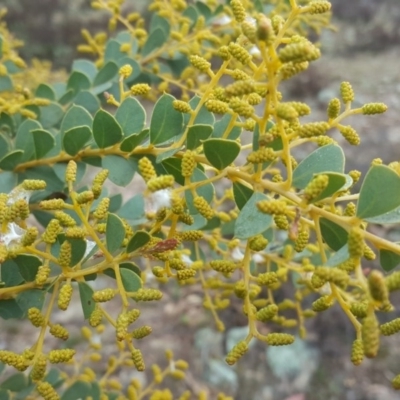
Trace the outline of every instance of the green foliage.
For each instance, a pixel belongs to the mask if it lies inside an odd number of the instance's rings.
[[[336,128],[352,146],[360,143],[356,131],[341,122],[350,115],[383,113],[387,107],[380,102],[353,108],[354,93],[348,81],[341,85],[342,101],[334,99],[329,103],[327,120],[303,124],[301,118],[311,112],[307,104],[285,100],[279,90],[281,82],[304,71],[321,53],[307,37],[309,31],[329,27],[330,3],[323,0],[260,1],[198,2],[189,5],[183,0],[155,1],[148,6],[152,14],[148,31],[139,14],[121,15],[121,0],[93,1],[92,7],[110,13],[109,33],[82,33],[86,43],[78,47],[95,60],[76,59],[68,76],[57,83],[44,79],[49,72],[42,63],[25,70],[25,63],[17,55],[18,44],[2,25],[0,29],[0,172],[1,266],[0,315],[3,319],[26,318],[40,331],[31,349],[16,353],[0,350],[0,361],[20,371],[0,385],[0,398],[21,398],[36,390],[43,399],[114,398],[125,392],[129,399],[172,399],[172,391],[155,387],[167,377],[184,378],[187,365],[167,352],[168,367],[153,366],[154,380],[144,389],[135,379],[126,388],[109,376],[124,365],[144,371],[147,355],[140,352],[138,340],[151,333],[151,327],[139,326],[141,302],[158,301],[170,281],[199,287],[204,295],[204,306],[212,314],[218,331],[225,328],[217,312],[240,301],[249,326],[247,337],[231,349],[225,360],[234,365],[248,350],[251,340],[259,340],[270,346],[290,345],[296,337],[280,330],[295,327],[302,338],[307,334],[304,322],[306,304],[318,294],[325,294],[313,307],[321,313],[337,302],[353,325],[358,346],[356,363],[376,355],[379,345],[379,314],[393,310],[388,293],[400,288],[396,271],[386,278],[378,272],[366,278],[362,259],[372,260],[379,251],[381,267],[389,273],[400,263],[400,245],[370,232],[369,225],[400,222],[400,163],[383,164],[375,159],[357,194],[358,171],[346,172],[344,151],[329,135]],[[64,312],[77,297],[82,305],[81,323],[93,360],[101,359],[87,324],[102,333],[104,319],[115,328],[119,359],[110,361],[103,379],[97,379],[94,370],[82,368],[65,387],[65,377],[45,366],[54,359],[66,363],[74,356],[71,349],[47,350],[47,334],[66,340],[69,331],[52,323],[55,312]],[[108,180],[121,187],[127,187],[138,173],[145,188],[122,204],[122,195],[108,195]],[[289,293],[287,300],[298,311],[295,319],[275,304],[274,298]],[[314,148],[298,165],[292,149],[307,144]],[[365,319],[352,310],[353,303],[366,304]],[[111,312],[102,303],[112,302],[119,297],[119,313]],[[265,335],[260,327],[263,320],[275,332]],[[106,283],[106,289],[95,290],[96,279]],[[95,169],[97,174],[90,181],[84,174]],[[207,399],[201,391],[196,398]],[[27,218],[33,214],[38,224]]]

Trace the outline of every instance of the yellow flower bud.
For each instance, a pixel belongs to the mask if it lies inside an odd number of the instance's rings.
[[[380,335],[379,324],[374,312],[372,312],[364,318],[362,325],[362,337],[364,348],[364,352],[365,356],[369,358],[373,358],[377,355],[379,348]]]
[[[75,350],[71,349],[60,349],[58,350],[54,350],[50,351],[48,356],[50,363],[54,364],[55,363],[62,363],[67,362],[71,360],[75,354]]]
[[[214,214],[214,211],[204,197],[200,196],[196,196],[193,201],[194,206],[203,217],[209,220],[209,219],[213,218]]]
[[[357,366],[361,364],[363,360],[364,356],[364,351],[363,344],[362,340],[358,339],[355,339],[352,346],[351,358],[351,362],[355,365]]]
[[[238,44],[237,43],[233,43],[231,42],[228,47],[228,50],[231,55],[243,64],[246,65],[250,63],[252,58],[252,57],[247,50]]]
[[[77,165],[75,161],[71,160],[70,160],[67,165],[65,176],[66,182],[75,182],[76,180],[77,169]]]
[[[50,383],[42,381],[38,382],[36,389],[43,398],[45,400],[59,400],[60,398],[56,391]]]
[[[312,14],[321,14],[330,11],[331,7],[331,3],[325,0],[312,0],[308,5],[309,13]]]
[[[342,135],[347,141],[350,144],[355,146],[360,144],[360,138],[356,131],[350,126],[341,126],[340,125],[339,130]]]
[[[341,83],[340,90],[341,96],[344,103],[352,102],[354,99],[354,92],[350,83],[345,81]]]
[[[213,99],[209,99],[205,104],[205,105],[208,111],[218,114],[224,114],[228,112],[229,108],[228,104],[222,101]]]
[[[304,190],[304,197],[307,202],[311,201],[317,197],[325,190],[329,183],[329,176],[324,174],[322,174],[314,177],[309,183]]]
[[[366,103],[362,108],[362,113],[365,115],[369,115],[380,114],[386,112],[388,108],[384,103]]]
[[[241,1],[239,0],[231,0],[230,4],[232,9],[232,11],[237,22],[241,23],[245,20],[246,16],[246,12],[244,7]]]
[[[231,351],[228,354],[225,359],[228,364],[231,365],[235,364],[248,350],[248,346],[246,342],[245,341],[241,341],[233,347]]]
[[[119,75],[124,79],[128,78],[131,74],[132,74],[133,70],[132,66],[129,64],[124,64],[119,70]]]
[[[293,335],[284,333],[271,333],[266,335],[266,342],[271,346],[280,346],[292,344],[294,342],[295,338]]]
[[[327,114],[329,119],[334,119],[338,117],[340,113],[341,104],[339,99],[338,98],[334,98],[329,102],[327,110]]]
[[[172,187],[174,184],[175,180],[173,175],[161,175],[163,176],[155,177],[151,178],[147,183],[147,186],[150,191],[153,192],[164,189]]]
[[[280,50],[278,56],[282,63],[286,63],[290,62],[301,63],[307,61],[313,61],[318,59],[321,55],[320,50],[311,43],[307,41],[302,42],[292,43],[287,45]]]
[[[58,301],[58,305],[59,309],[63,310],[67,309],[71,300],[72,296],[73,289],[71,284],[68,283],[63,285],[59,293]]]

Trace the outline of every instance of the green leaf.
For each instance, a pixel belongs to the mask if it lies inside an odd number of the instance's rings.
[[[165,35],[168,37],[170,33],[170,25],[168,21],[164,18],[160,17],[158,14],[154,13],[152,16],[150,23],[150,30],[149,28],[150,33],[159,28],[163,30]]]
[[[214,192],[214,187],[211,183],[207,183],[196,188],[196,193],[200,196],[204,197],[209,204],[213,200],[215,191]],[[194,215],[198,214],[198,210],[193,206],[193,196],[191,190],[186,190],[185,195],[186,203],[190,214],[194,216]],[[191,183],[198,182],[202,182],[207,181],[207,177],[204,172],[197,167],[190,178]]]
[[[50,105],[40,107],[40,115],[39,122],[42,124],[43,128],[47,129],[53,127],[59,123],[62,118],[64,114],[64,110],[63,109],[58,103],[53,102],[49,104]]]
[[[66,92],[59,98],[58,103],[62,105],[66,105],[72,101],[75,97],[75,92],[71,89],[70,89]]]
[[[18,305],[15,299],[0,299],[0,318],[5,319],[3,320],[14,319],[19,319],[23,317],[23,313],[19,306]]]
[[[365,218],[365,221],[370,222],[368,223],[383,224],[396,224],[400,223],[400,207],[398,207],[393,210],[387,213],[374,217],[369,218]]]
[[[1,191],[5,193],[11,192],[11,190],[15,188],[16,185],[17,187],[17,174],[13,172],[9,171],[2,171],[0,174],[0,183]]]
[[[55,145],[55,140],[51,133],[45,130],[39,129],[30,131],[33,137],[34,147],[34,158],[39,159],[43,158]]]
[[[182,161],[183,160],[178,158],[172,157],[173,158],[169,158],[162,161],[161,164],[164,168],[167,174],[173,175],[175,179],[176,182],[181,185],[184,185],[185,179],[182,174],[181,167]]]
[[[254,192],[251,188],[239,182],[233,182],[233,191],[235,202],[239,209],[240,210],[244,207],[248,200],[250,199]]]
[[[100,109],[95,115],[93,122],[93,135],[96,142],[99,148],[105,148],[113,145],[121,141],[122,137],[122,130],[120,125],[112,115],[106,111]]]
[[[70,242],[71,246],[71,258],[70,267],[73,267],[80,263],[83,259],[86,251],[87,245],[87,241],[82,239],[73,238],[69,238],[68,241]]]
[[[39,210],[33,210],[32,213],[36,220],[42,227],[46,228],[48,224],[53,217],[53,216],[51,213]]]
[[[174,109],[172,104],[175,99],[174,97],[168,94],[163,94],[155,104],[150,124],[150,143],[154,145],[160,144],[165,142],[180,134],[182,132],[183,122],[183,118],[182,114]]]
[[[400,178],[398,174],[389,167],[382,165],[375,165],[370,168],[364,180],[360,190],[356,214],[360,218],[371,218],[385,214],[395,209],[400,206]]]
[[[78,105],[84,107],[89,113],[94,114],[99,110],[100,106],[100,102],[97,96],[88,91],[81,91],[76,97],[74,101],[75,105]]]
[[[7,75],[5,76],[0,76],[0,92],[2,92],[11,91],[13,88],[13,84],[11,78]]]
[[[91,130],[93,122],[93,119],[89,112],[84,108],[82,106],[72,105],[67,112],[64,117],[61,123],[60,132],[65,133],[71,129],[76,128],[82,126],[88,126]]]
[[[125,57],[126,54],[120,51],[121,43],[116,40],[112,39],[107,42],[104,55],[104,60],[105,62],[112,61],[116,61],[120,59],[121,58]]]
[[[129,158],[127,159],[123,157],[115,155],[109,155],[103,157],[102,162],[102,167],[109,170],[108,179],[117,185],[124,187],[128,185],[133,179],[134,175],[138,168],[137,160],[133,158]]]
[[[35,93],[35,97],[42,98],[44,98],[52,101],[56,100],[56,96],[55,92],[51,86],[43,83],[41,83],[36,89]]]
[[[6,138],[4,134],[3,136],[0,132],[0,159],[6,155],[9,151],[9,142]],[[0,128],[1,130],[1,126]]]
[[[341,264],[349,259],[348,245],[346,244],[332,255],[328,260],[325,266],[329,266],[334,267]]]
[[[15,372],[8,378],[0,384],[0,388],[3,389],[8,390],[12,392],[19,392],[26,388],[27,387],[29,383],[29,379],[28,378],[24,373],[20,372]]]
[[[92,137],[92,133],[91,129],[87,126],[79,126],[70,129],[64,133],[63,142],[63,148],[69,155],[74,156],[82,150]]]
[[[258,202],[264,200],[268,200],[268,197],[262,193],[256,191],[247,202],[241,210],[237,219],[235,223],[235,228],[234,232],[236,237],[243,240],[259,234],[265,231],[272,225],[273,219],[271,215],[265,214],[258,210],[257,205]]]
[[[253,139],[252,143],[253,151],[257,151],[260,147],[259,138],[260,136],[259,125],[260,124],[256,123],[255,128],[253,134]],[[267,133],[275,124],[271,121],[270,120],[267,122],[266,131]]]
[[[127,262],[119,264],[120,269],[127,269],[138,275],[139,279],[141,276],[141,271],[139,267],[134,263],[132,262]],[[104,270],[104,274],[112,278],[112,279],[116,279],[116,275],[115,272],[113,268],[108,268]]]
[[[118,193],[118,194],[111,196],[110,197],[109,212],[114,212],[118,211],[121,207],[123,199],[122,194]]]
[[[10,392],[9,394],[8,390],[2,389],[0,389],[0,400],[10,400]]]
[[[165,43],[168,38],[163,29],[159,28],[157,28],[150,34],[146,41],[144,45],[141,53],[142,57],[145,57],[154,51],[159,48]]]
[[[182,147],[178,148],[174,148],[158,154],[156,158],[156,163],[159,164],[163,162],[168,159],[170,159],[178,152],[184,148]]]
[[[38,257],[34,255],[28,254],[19,254],[13,260],[18,267],[19,272],[25,281],[28,282],[34,281],[39,267],[43,264],[42,260]]]
[[[400,263],[400,255],[389,250],[384,249],[380,249],[379,254],[380,260],[380,264],[383,270],[387,272],[389,272],[396,268]]]
[[[59,369],[51,368],[49,372],[46,375],[44,379],[44,381],[48,382],[55,388],[56,388],[62,385],[62,384],[65,380],[61,375],[61,371],[57,370]]]
[[[95,308],[95,303],[92,298],[94,292],[91,286],[84,282],[78,282],[80,297],[81,304],[84,316],[85,319],[89,319],[91,315]]]
[[[230,125],[232,117],[231,115],[227,114],[220,119],[220,120],[215,123],[213,132],[212,133],[212,137],[219,138],[223,138],[224,134],[226,139],[236,140],[241,134],[242,130],[240,127],[236,126],[231,126],[227,132],[227,130]],[[228,132],[227,134],[225,133]]]
[[[127,292],[135,292],[139,290],[142,286],[142,281],[140,277],[134,272],[129,269],[125,268],[121,268],[120,270],[122,281],[124,288]]]
[[[119,69],[117,64],[112,61],[109,61],[99,70],[94,80],[93,86],[99,86],[109,82],[110,81],[117,75]]]
[[[82,158],[82,161],[88,164],[93,166],[98,167],[100,168],[102,165],[102,158],[97,156],[92,156],[94,157],[86,157]]]
[[[92,83],[98,71],[98,70],[94,63],[90,61],[83,59],[77,59],[73,61],[72,67],[72,71],[75,71],[80,72],[88,77]]]
[[[104,95],[105,90],[106,91],[109,91],[112,87],[114,82],[110,81],[97,86],[91,88],[90,93],[91,93],[96,96],[99,96]]]
[[[192,5],[190,5],[183,11],[182,15],[191,19],[194,24],[198,19],[199,15],[199,13],[196,8]]]
[[[241,147],[240,144],[235,141],[230,140],[226,139],[209,139],[203,142],[204,153],[207,159],[213,166],[219,170],[223,169],[230,165],[236,158],[239,155]]]
[[[26,290],[20,293],[16,297],[16,301],[21,310],[26,317],[29,308],[35,307],[41,310],[43,306],[47,292],[45,290],[33,289],[29,289],[31,290]]]
[[[89,89],[91,86],[90,76],[89,78],[85,73],[77,71],[73,71],[69,77],[69,78],[67,82],[67,89],[69,89],[73,90],[75,94],[83,90]]]
[[[0,112],[0,133],[4,133],[8,136],[14,136],[15,132],[15,123],[13,118],[8,114],[4,112]],[[2,154],[3,155],[6,153]]]
[[[87,382],[80,381],[78,380],[71,384],[65,391],[61,397],[61,400],[77,400],[86,399],[86,398],[91,396],[91,384]]]
[[[22,150],[16,150],[9,153],[4,157],[0,160],[0,168],[3,170],[7,171],[11,171],[15,169],[22,160],[24,153]]]
[[[16,149],[23,150],[24,153],[21,161],[28,161],[32,159],[34,155],[34,149],[33,136],[29,133],[33,130],[40,129],[42,128],[41,124],[36,121],[30,119],[26,119],[19,127],[16,136],[15,143]],[[0,168],[4,169],[3,167]]]
[[[130,240],[127,246],[126,251],[128,253],[130,253],[142,247],[148,243],[151,237],[150,236],[146,231],[136,231],[135,233]]]
[[[200,109],[196,115],[196,117],[193,123],[195,125],[209,125],[213,126],[215,122],[215,118],[213,113],[212,113],[206,108],[204,104],[203,104]],[[201,98],[200,97],[196,95],[189,102],[190,105],[193,110],[195,110],[200,102]],[[185,125],[189,122],[190,118],[190,114],[185,114],[184,117],[184,121]]]
[[[314,176],[314,175],[329,172],[334,172],[342,174],[344,170],[345,157],[342,149],[338,146],[333,144],[318,148],[302,161],[295,169],[293,175],[293,186],[300,189],[304,189]]]
[[[196,1],[195,5],[200,14],[204,16],[206,20],[207,20],[212,17],[212,13],[209,7],[205,4],[200,1]]]
[[[107,218],[106,235],[106,240],[107,250],[111,253],[120,248],[125,237],[125,228],[123,223],[121,219],[115,214],[109,213]]]
[[[313,199],[312,198],[312,202],[317,202],[321,200],[331,196],[337,192],[341,190],[344,190],[344,187],[346,183],[346,175],[343,174],[327,172],[328,173],[325,173],[329,178],[328,186],[325,189],[320,195]]]
[[[125,152],[130,152],[143,142],[145,138],[149,136],[149,129],[145,129],[138,134],[134,134],[129,136],[123,140],[120,146],[120,149]]]
[[[141,104],[135,99],[131,97],[127,97],[121,104],[118,108],[115,117],[122,129],[125,136],[128,136],[134,133],[138,133],[142,131],[144,127],[146,119],[146,114],[145,110]]]
[[[121,217],[130,221],[133,220],[143,220],[145,215],[144,204],[144,199],[142,194],[137,194],[127,201],[121,208],[118,213]]]
[[[195,149],[201,145],[203,141],[209,138],[213,131],[213,127],[210,125],[193,125],[188,128],[187,139],[187,147],[190,151],[191,150]]]
[[[328,219],[324,218],[320,218],[319,221],[322,236],[324,240],[331,249],[337,251],[343,247],[347,243],[348,237],[348,233],[345,229],[333,222]]]

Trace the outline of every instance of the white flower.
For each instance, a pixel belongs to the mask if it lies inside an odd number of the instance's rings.
[[[192,265],[193,264],[193,260],[187,255],[186,254],[182,254],[181,257],[181,259],[188,267]]]
[[[250,48],[249,53],[254,56],[260,56],[261,54],[261,53],[258,47],[254,45]]]
[[[265,261],[264,257],[260,254],[259,253],[255,253],[252,257],[252,259],[256,264],[260,264],[265,262]]]
[[[233,19],[226,15],[223,15],[217,18],[213,19],[213,24],[218,26],[225,25],[229,24],[232,20]]]
[[[96,245],[96,243],[95,242],[90,240],[86,240],[86,249],[84,254],[84,258],[89,254]]]
[[[332,293],[330,284],[329,283],[325,283],[318,291],[321,295],[330,295]]]
[[[232,251],[231,256],[234,261],[239,261],[243,260],[244,256],[244,255],[239,248],[240,247],[235,247]]]
[[[21,187],[16,187],[10,192],[8,196],[7,205],[11,205],[15,203],[17,201],[21,199],[25,200],[28,204],[33,191],[29,190],[26,190]]]
[[[151,193],[147,202],[145,208],[146,213],[155,213],[164,208],[170,208],[171,206],[171,190],[169,189],[163,189],[158,191]]]
[[[26,231],[13,222],[7,225],[8,229],[6,233],[1,233],[0,236],[0,241],[6,245],[7,247],[13,242],[19,242]]]

